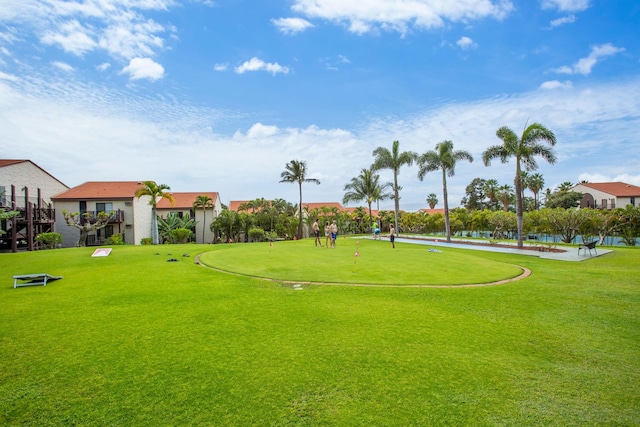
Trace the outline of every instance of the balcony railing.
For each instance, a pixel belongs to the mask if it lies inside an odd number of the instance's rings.
[[[94,223],[98,221],[98,217],[103,211],[86,211],[81,213],[81,223],[84,224],[88,222],[90,223]],[[120,210],[115,210],[117,211],[105,212],[110,215],[108,223],[112,224],[115,223],[120,223],[124,222],[124,211]]]

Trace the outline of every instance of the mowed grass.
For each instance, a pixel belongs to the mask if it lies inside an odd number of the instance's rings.
[[[351,238],[340,238],[335,248],[317,247],[307,241],[293,241],[219,247],[200,256],[200,261],[205,265],[229,272],[281,280],[309,282],[373,284],[402,286],[413,285],[455,285],[488,283],[513,278],[521,274],[524,270],[511,264],[476,257],[472,251],[444,251],[430,252],[427,246],[399,243],[394,250],[388,240],[374,240]]]
[[[545,260],[532,257],[473,251],[473,257],[486,261],[486,266],[519,264],[532,270],[531,277],[499,286],[435,288],[304,285],[300,291],[289,285],[215,271],[193,264],[195,255],[213,250],[215,256],[248,248],[246,265],[265,257],[262,245],[116,247],[108,258],[90,258],[91,248],[83,248],[0,255],[0,425],[272,425],[276,426],[539,425],[640,425],[640,250],[617,247],[613,253],[579,263]],[[64,279],[42,286],[13,289],[12,275],[38,272],[63,275]],[[308,265],[316,260],[301,247],[314,245],[312,240],[298,241],[289,262]],[[385,246],[379,264],[407,263],[408,254]],[[448,249],[437,255],[470,255],[461,249]],[[361,260],[376,248],[361,243]]]

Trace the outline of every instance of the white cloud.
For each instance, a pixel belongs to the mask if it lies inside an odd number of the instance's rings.
[[[587,75],[591,73],[592,69],[597,63],[599,61],[605,58],[624,51],[626,49],[616,47],[610,43],[599,45],[593,47],[589,55],[585,58],[581,58],[578,62],[571,66],[562,66],[555,69],[556,72],[566,74],[580,74]]]
[[[247,137],[252,138],[262,138],[272,136],[278,133],[278,126],[266,126],[260,123],[256,123],[249,129],[247,133]]]
[[[91,31],[76,20],[63,23],[54,31],[46,31],[41,38],[42,43],[46,45],[57,45],[67,52],[80,56],[89,51],[93,50],[97,44],[92,38]]]
[[[573,23],[577,20],[576,19],[575,15],[570,15],[568,16],[562,17],[551,21],[550,23],[550,27],[553,28],[566,24]]]
[[[553,89],[568,89],[573,87],[573,85],[571,81],[566,80],[563,82],[561,82],[557,80],[551,80],[553,81],[548,81],[544,82],[540,85],[540,89],[552,90]]]
[[[99,71],[105,71],[111,67],[111,64],[106,62],[101,64],[95,67]]]
[[[456,43],[459,47],[465,50],[475,48],[477,47],[477,43],[476,43],[470,38],[466,36],[462,36]]]
[[[226,71],[228,68],[228,64],[215,64],[214,66],[214,70],[220,72]]]
[[[218,190],[223,199],[282,198],[293,202],[297,201],[297,187],[277,183],[285,164],[292,159],[306,159],[311,176],[322,180],[322,185],[305,188],[305,199],[309,201],[340,201],[344,186],[359,169],[370,165],[372,151],[379,146],[390,147],[392,140],[400,140],[400,149],[423,153],[444,139],[453,140],[456,149],[468,150],[476,159],[471,165],[465,162],[457,168],[455,177],[448,181],[451,205],[456,206],[464,194],[464,187],[475,177],[492,177],[505,184],[513,181],[514,165],[494,162],[489,169],[481,164],[481,153],[490,145],[501,143],[494,132],[504,124],[518,132],[528,120],[542,123],[556,133],[558,162],[553,166],[539,160],[540,169],[549,187],[600,171],[608,181],[616,179],[631,183],[638,182],[640,165],[633,153],[640,152],[637,130],[640,125],[640,79],[601,84],[567,87],[559,91],[540,90],[524,94],[482,99],[474,102],[440,104],[403,117],[377,118],[354,124],[352,129],[278,126],[244,114],[229,116],[227,112],[194,107],[163,98],[144,98],[138,93],[121,91],[74,81],[72,75],[57,81],[48,76],[40,81],[0,78],[0,138],[3,142],[3,152],[10,157],[31,159],[68,185],[76,185],[88,180],[128,180],[151,179],[170,185],[174,191]],[[416,166],[402,169],[399,179],[403,187],[401,207],[410,211],[424,206],[427,193],[441,191],[441,175],[429,173],[422,183],[416,177]],[[221,121],[243,120],[242,132],[227,135],[213,132]],[[97,158],[94,150],[77,150],[88,143],[95,147],[111,147]],[[387,171],[381,171],[382,183],[393,179]],[[172,168],[161,168],[167,158],[171,159]],[[384,202],[381,209],[390,209],[393,202]],[[76,168],[82,163],[88,168]]]
[[[68,72],[72,72],[74,71],[74,67],[66,63],[58,61],[53,61],[52,64],[53,65],[57,68],[63,71]]]
[[[267,63],[256,57],[254,57],[235,68],[235,73],[242,74],[248,71],[266,71],[271,73],[274,75],[278,73],[289,74],[289,68],[285,66],[282,66],[277,63]]]
[[[278,30],[284,34],[290,35],[299,33],[313,27],[313,24],[306,20],[301,18],[280,18],[276,19],[272,19],[271,21],[278,29]]]
[[[428,29],[442,27],[446,21],[453,22],[463,22],[491,17],[497,19],[502,19],[515,9],[510,0],[478,0],[456,1],[428,0],[385,0],[367,1],[305,0],[295,0],[293,5],[292,10],[307,17],[327,20],[338,23],[346,23],[349,31],[359,34],[365,33],[377,28],[390,31],[396,31],[404,34],[410,26]]]
[[[0,80],[4,80],[9,81],[16,82],[19,80],[17,76],[11,74],[3,73],[5,72],[0,72]]]
[[[160,49],[164,48],[164,41],[161,34],[175,31],[172,27],[162,25],[145,16],[142,12],[155,11],[165,11],[177,4],[175,0],[99,0],[83,1],[49,0],[45,2],[38,0],[17,0],[0,2],[0,18],[6,23],[20,23],[24,29],[31,29],[45,46],[57,46],[66,52],[79,56],[98,50],[104,50],[114,58],[128,60],[135,57],[152,56]]]
[[[590,5],[590,0],[542,0],[542,9],[557,9],[561,11],[581,11],[587,9]]]
[[[146,79],[154,81],[164,77],[164,67],[149,58],[132,58],[128,65],[121,70],[121,74],[129,74],[131,80]]]

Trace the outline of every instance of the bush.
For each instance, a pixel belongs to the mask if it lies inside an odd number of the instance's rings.
[[[153,243],[153,239],[150,237],[146,237],[141,239],[141,244],[144,245],[152,245]]]
[[[253,227],[255,228],[250,228],[248,232],[250,240],[251,241],[255,241],[259,242],[264,240],[265,236],[265,232],[263,229],[258,227]]]
[[[123,235],[121,234],[113,234],[105,240],[105,244],[110,245],[124,245],[125,243],[123,239]]]
[[[186,228],[178,228],[171,230],[169,234],[171,243],[180,244],[187,243],[190,238],[193,234],[191,230]]]
[[[52,249],[54,248],[63,241],[61,234],[56,232],[48,232],[42,233],[36,236],[35,240],[43,245],[44,248],[48,248]]]

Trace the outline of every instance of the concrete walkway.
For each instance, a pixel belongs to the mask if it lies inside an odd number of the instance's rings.
[[[567,247],[565,252],[542,252],[534,250],[521,250],[516,248],[514,243],[514,248],[508,248],[489,245],[489,241],[477,240],[477,244],[465,243],[466,241],[452,238],[452,241],[458,241],[455,243],[448,243],[439,239],[438,240],[418,238],[414,237],[410,238],[397,237],[395,241],[399,243],[419,244],[428,246],[430,249],[441,250],[444,248],[454,248],[485,251],[505,253],[521,255],[534,256],[544,259],[579,262],[610,253],[613,250],[603,249],[598,247],[590,253],[581,249],[578,255],[578,247]],[[372,239],[372,237],[366,237],[365,238]]]

